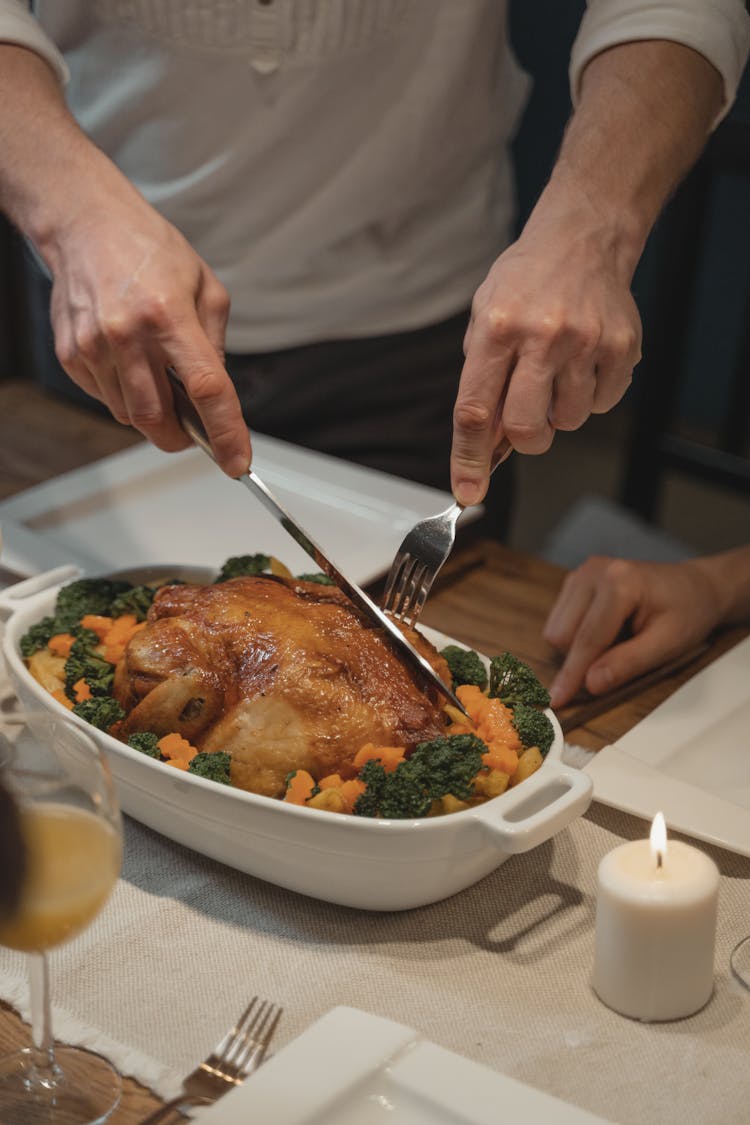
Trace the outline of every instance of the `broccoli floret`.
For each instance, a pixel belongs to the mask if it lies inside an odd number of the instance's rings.
[[[363,793],[357,798],[353,808],[354,816],[377,817],[386,776],[385,770],[378,759],[369,759],[360,770],[358,776],[359,780],[365,783],[367,787]]]
[[[117,722],[122,720],[125,716],[125,711],[115,699],[110,697],[97,697],[75,704],[72,712],[102,731],[108,731]]]
[[[21,638],[19,644],[22,657],[29,659],[35,652],[44,648],[52,636],[57,632],[55,618],[51,616],[46,616],[31,626]]]
[[[115,617],[127,614],[133,614],[139,622],[145,621],[154,598],[156,592],[154,587],[140,585],[134,586],[118,595],[113,600],[110,609],[110,614]]]
[[[512,709],[514,726],[524,747],[538,746],[543,757],[547,754],[554,739],[554,730],[548,717],[539,709],[548,707],[550,700],[549,693],[529,666],[508,652],[492,659],[490,663],[490,679],[489,696],[499,698],[506,705]]]
[[[86,682],[93,696],[105,696],[110,694],[114,676],[114,666],[94,651],[100,640],[93,631],[78,627],[75,631],[76,638],[72,645],[64,666],[65,684],[65,691],[69,699],[75,701],[74,685],[82,679]]]
[[[423,779],[418,772],[413,772],[404,768],[407,763],[403,762],[393,771],[386,774],[385,780],[379,803],[379,816],[389,819],[406,819],[424,817],[429,811],[433,800],[426,790]]]
[[[256,576],[270,569],[271,561],[270,556],[260,553],[252,555],[234,556],[227,559],[222,566],[215,581],[219,583],[236,577],[249,576]]]
[[[475,735],[442,736],[429,742],[420,743],[409,758],[400,763],[395,770],[387,773],[376,759],[370,759],[360,771],[359,778],[368,786],[354,806],[355,815],[380,816],[390,819],[418,818],[427,814],[434,800],[451,793],[458,799],[466,800],[473,795],[473,781],[482,765],[482,754],[487,751],[485,744]]]
[[[230,775],[231,755],[223,750],[210,753],[204,752],[197,753],[189,763],[188,771],[202,777],[221,784],[231,785]]]
[[[485,666],[477,651],[463,648],[457,645],[449,645],[441,650],[441,654],[447,661],[452,678],[454,688],[461,685],[474,685],[484,691],[487,686],[488,678]]]
[[[450,794],[461,800],[467,800],[473,793],[473,781],[482,766],[482,756],[487,750],[486,744],[475,734],[458,734],[439,737],[431,741],[420,743],[409,758],[397,768],[406,767],[419,778],[431,800]]]
[[[298,580],[322,585],[331,586],[335,585],[332,579],[327,575],[322,572],[317,572],[313,573],[307,573],[296,576]]]
[[[131,584],[125,581],[97,578],[92,579],[82,578],[62,587],[58,593],[55,609],[55,618],[56,632],[70,632],[80,621],[83,616],[88,614],[108,616],[113,601],[118,595],[131,588]]]
[[[554,739],[554,729],[550,720],[544,712],[528,705],[519,702],[513,709],[513,715],[512,722],[525,748],[537,746],[544,758],[548,752]]]
[[[128,746],[138,751],[158,760],[163,759],[158,746],[159,737],[155,732],[139,731],[129,735],[127,741]]]
[[[521,703],[531,706],[548,707],[550,700],[549,692],[541,683],[531,667],[510,653],[506,652],[490,660],[489,696],[499,698],[503,703],[512,708]]]

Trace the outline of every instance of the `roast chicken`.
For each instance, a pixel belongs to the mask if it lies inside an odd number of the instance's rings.
[[[356,772],[351,759],[365,743],[411,747],[446,730],[440,694],[426,688],[396,654],[386,634],[369,623],[337,587],[264,575],[237,578],[211,586],[175,585],[158,590],[144,628],[132,638],[115,672],[114,694],[127,713],[119,735],[124,739],[134,731],[178,732],[200,750],[230,752],[232,785],[275,798],[284,792],[286,776],[295,769],[306,769],[317,779],[338,771],[345,780]],[[451,683],[447,663],[417,630],[404,628],[404,633],[446,683]]]

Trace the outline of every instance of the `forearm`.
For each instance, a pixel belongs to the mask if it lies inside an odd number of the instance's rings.
[[[30,238],[50,267],[54,268],[64,234],[80,220],[85,220],[95,192],[99,199],[116,185],[118,192],[136,193],[111,162],[82,131],[66,106],[58,79],[43,58],[23,47],[0,42],[0,208],[20,230]]]
[[[723,86],[719,72],[698,52],[674,42],[656,40],[620,44],[595,56],[586,67],[580,81],[578,102],[568,126],[552,176],[537,208],[543,212],[550,206],[567,210],[574,225],[598,229],[608,241],[623,274],[631,278],[650,230],[667,198],[698,157],[708,137],[711,126],[722,104]]]
[[[89,394],[104,402],[119,421],[136,427],[163,450],[178,450],[190,443],[175,416],[164,368],[176,368],[206,427],[218,463],[233,478],[246,471],[251,455],[249,438],[236,393],[222,362],[229,299],[226,289],[182,234],[156,211],[109,158],[82,131],[66,107],[57,78],[44,59],[25,48],[0,43],[0,208],[33,242],[52,274],[50,313],[58,359],[70,377]]]
[[[719,615],[718,624],[728,625],[745,623],[750,624],[750,546],[744,546],[732,550],[691,560],[689,564],[699,570],[710,582],[715,594]]]

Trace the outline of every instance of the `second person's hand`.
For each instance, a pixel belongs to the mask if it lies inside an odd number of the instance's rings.
[[[721,608],[716,586],[703,562],[694,559],[678,563],[640,562],[594,555],[567,576],[543,629],[543,637],[565,657],[551,688],[551,705],[556,708],[569,702],[583,686],[593,695],[604,693],[682,654],[706,638],[721,620]]]

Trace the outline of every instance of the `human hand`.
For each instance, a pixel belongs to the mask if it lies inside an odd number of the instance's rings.
[[[593,695],[602,694],[674,658],[704,640],[722,619],[717,588],[699,559],[671,564],[631,561],[595,555],[568,575],[543,628],[543,637],[566,657],[551,687],[551,706],[564,706],[583,686]]]
[[[106,202],[78,208],[62,223],[43,252],[53,275],[51,314],[57,358],[74,382],[106,405],[119,422],[134,426],[159,448],[171,452],[191,445],[175,416],[165,369],[170,364],[177,371],[205,425],[218,464],[232,477],[243,474],[251,460],[250,440],[235,390],[223,364],[224,336],[229,307],[229,296],[214,274],[173,226],[160,216],[119,174],[109,186]]]
[[[542,201],[518,240],[498,258],[475,295],[464,343],[465,360],[455,407],[451,473],[454,495],[463,504],[478,503],[487,491],[492,453],[504,436],[520,453],[541,454],[550,447],[556,430],[577,430],[592,413],[605,413],[619,401],[631,382],[633,368],[640,358],[641,330],[639,315],[629,289],[633,263],[619,254],[606,229],[583,204],[572,212],[558,199]]]
[[[52,275],[51,315],[57,357],[75,383],[105,404],[121,423],[133,425],[162,450],[176,450],[191,444],[177,423],[165,372],[166,365],[175,367],[204,423],[219,465],[230,475],[239,477],[251,461],[250,441],[236,392],[223,365],[224,336],[230,300],[222,285],[181,234],[152,208],[118,168],[79,127],[66,104],[58,77],[48,63],[31,49],[0,42],[0,206],[35,247]]]

